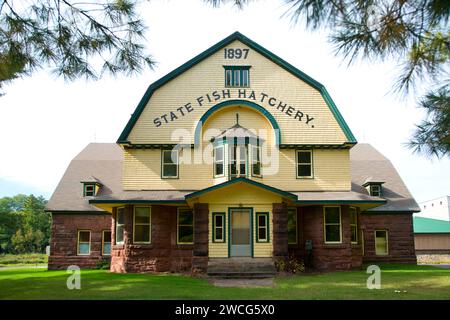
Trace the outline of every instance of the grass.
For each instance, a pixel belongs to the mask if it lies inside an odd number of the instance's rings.
[[[0,254],[0,267],[20,266],[35,265],[43,265],[47,264],[48,260],[48,256],[45,254],[34,253],[32,254]]]
[[[275,287],[243,288],[224,288],[214,287],[205,279],[173,274],[117,274],[102,270],[81,270],[81,290],[67,290],[66,283],[68,275],[65,271],[51,271],[32,269],[0,270],[0,299],[450,299],[450,269],[445,269],[429,266],[391,265],[382,265],[381,284],[381,290],[370,290],[366,288],[367,275],[365,270],[316,274],[305,274],[294,276],[275,278]],[[397,294],[395,290],[402,290]]]

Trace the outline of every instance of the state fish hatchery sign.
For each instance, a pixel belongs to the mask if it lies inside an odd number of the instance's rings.
[[[153,119],[154,127],[161,127],[188,115],[196,108],[204,108],[211,103],[216,103],[223,100],[234,99],[241,99],[270,106],[270,109],[282,113],[286,116],[291,117],[293,121],[297,121],[314,129],[314,117],[285,102],[278,98],[263,92],[256,92],[252,90],[242,89],[235,90],[227,89],[223,89],[221,90],[216,90],[206,94],[197,97],[190,102],[175,108],[171,111]]]

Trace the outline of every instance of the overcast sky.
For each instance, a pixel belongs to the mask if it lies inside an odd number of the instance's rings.
[[[240,11],[230,5],[216,10],[198,0],[185,1],[179,0],[153,0],[141,5],[141,13],[148,26],[147,36],[149,53],[159,62],[154,71],[149,70],[136,77],[104,78],[96,82],[87,82],[83,80],[67,83],[52,76],[48,70],[44,70],[30,77],[14,81],[5,88],[6,95],[0,98],[0,131],[3,141],[0,160],[0,197],[20,193],[50,196],[72,158],[91,142],[115,142],[148,86],[155,81],[183,63],[237,30],[284,59],[326,86],[330,94],[359,142],[370,143],[391,160],[417,201],[422,201],[450,194],[450,159],[432,160],[413,154],[403,146],[424,113],[416,109],[413,100],[403,101],[395,96],[388,94],[398,70],[395,61],[380,63],[359,63],[349,67],[333,54],[333,47],[327,41],[326,34],[304,32],[303,26],[292,27],[287,18],[279,18],[287,9],[280,1],[259,1]]]

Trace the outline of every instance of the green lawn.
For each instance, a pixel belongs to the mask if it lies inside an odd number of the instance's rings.
[[[0,299],[450,299],[450,270],[427,266],[383,265],[382,270],[381,281],[382,288],[378,290],[370,290],[366,288],[366,280],[368,275],[365,271],[337,272],[312,275],[303,275],[276,278],[275,287],[247,288],[221,288],[212,286],[207,280],[185,276],[169,274],[115,274],[102,270],[84,270],[81,274],[81,290],[67,290],[66,285],[67,275],[65,271],[47,271],[36,269],[27,269],[5,270],[0,271]],[[403,293],[394,293],[400,289]]]
[[[32,254],[0,254],[0,267],[18,266],[37,265],[46,265],[48,261],[48,257],[46,254],[34,253]]]

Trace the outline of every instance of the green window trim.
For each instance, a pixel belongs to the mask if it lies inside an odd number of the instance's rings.
[[[339,206],[324,206],[323,209],[323,222],[324,242],[326,244],[342,244],[342,216],[341,207]],[[339,241],[328,241],[327,238],[327,231],[326,233],[327,226],[335,226],[338,225],[339,227]],[[338,208],[339,210],[339,223],[331,222],[327,222],[327,208]]]
[[[256,212],[256,242],[259,243],[270,243],[270,227],[269,212]],[[260,236],[260,229],[265,229],[264,234],[265,232],[265,238],[262,239]],[[264,217],[265,225],[263,226],[260,225],[260,217]]]
[[[225,88],[246,88],[250,87],[250,70],[251,66],[223,66],[225,71],[224,76],[225,74]]]
[[[180,207],[178,208],[177,209],[177,244],[186,245],[192,245],[194,242],[194,227],[193,210],[188,207]],[[180,241],[180,227],[188,227],[192,228],[192,241]],[[190,212],[192,216],[192,223],[190,224],[180,224],[180,213],[183,212]]]
[[[358,213],[356,207],[349,207],[350,224],[350,228],[351,244],[358,244]]]
[[[134,206],[133,219],[133,243],[136,244],[151,244],[152,235],[151,210],[151,206]],[[149,241],[141,240],[136,240],[136,226],[140,227],[141,226],[145,227],[146,225],[148,228],[149,233],[148,240]],[[136,223],[136,209],[142,209],[140,208],[148,209],[148,222],[140,222]]]
[[[288,245],[289,244],[293,245],[298,244],[298,219],[297,208],[295,207],[290,207],[286,210],[288,210]],[[290,231],[289,222],[289,215],[292,214],[294,218],[294,228],[291,230]],[[291,231],[295,231],[295,241],[293,241],[289,240],[289,234]]]
[[[120,207],[116,209],[115,229],[115,243],[116,245],[120,245],[124,243],[124,221],[125,209],[124,207]],[[122,223],[119,223],[119,215],[122,215]],[[118,236],[120,233],[122,240],[118,241]]]
[[[83,195],[84,197],[95,196],[96,194],[96,184],[94,183],[84,183],[83,186]]]
[[[177,149],[161,149],[161,179],[178,179],[179,177],[179,150]],[[165,162],[165,153],[168,153],[166,152],[170,152],[172,156],[172,152],[176,152],[176,162],[172,162],[168,163]],[[165,170],[166,166],[175,166],[176,170],[176,175],[167,175],[165,174]]]
[[[213,212],[212,215],[212,242],[215,243],[225,243],[226,241],[226,213],[224,212]],[[217,228],[223,229],[222,230],[222,239],[218,239],[216,238],[217,232]],[[222,225],[221,227],[217,227],[217,224],[216,217],[221,217],[222,221]]]
[[[312,149],[308,150],[301,149],[297,150],[296,150],[295,154],[296,160],[296,178],[299,179],[313,179],[314,177],[313,155],[313,151]],[[310,174],[311,175],[300,175],[299,168],[301,166],[309,166]],[[300,162],[299,159],[299,154],[301,153],[309,153],[309,162]]]

